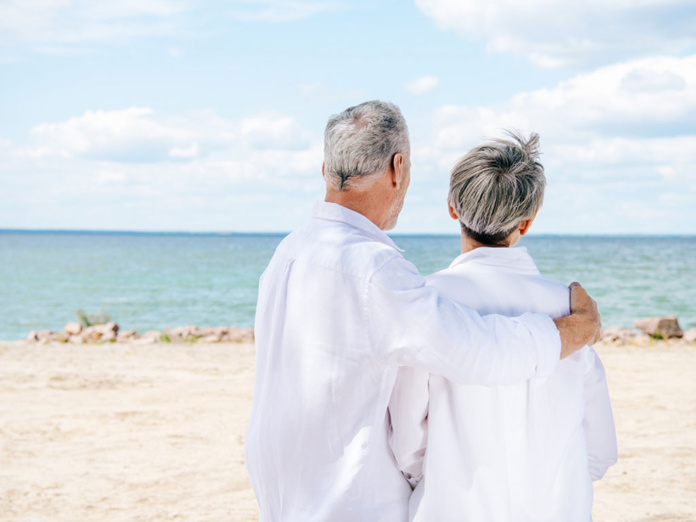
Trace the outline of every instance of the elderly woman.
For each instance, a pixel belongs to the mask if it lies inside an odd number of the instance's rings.
[[[617,458],[615,431],[603,366],[595,350],[588,346],[560,363],[554,375],[509,386],[456,385],[442,377],[409,368],[401,368],[390,406],[392,427],[391,444],[398,465],[415,488],[410,501],[410,520],[428,522],[466,521],[499,522],[523,521],[588,522],[591,518],[593,490],[592,481],[600,479]],[[462,252],[448,268],[428,278],[443,296],[483,313],[516,316],[532,311],[558,317],[569,313],[569,291],[565,284],[541,275],[524,247],[512,248],[530,228],[542,203],[546,180],[538,156],[538,134],[527,139],[509,132],[510,140],[496,140],[472,150],[456,164],[450,176],[449,213],[460,222]]]

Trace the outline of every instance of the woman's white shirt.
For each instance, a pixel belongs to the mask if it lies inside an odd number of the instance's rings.
[[[617,459],[615,431],[603,365],[593,348],[586,347],[560,363],[553,375],[533,378],[521,384],[501,386],[457,385],[440,376],[411,368],[401,368],[390,404],[392,430],[390,441],[398,465],[415,488],[410,501],[410,519],[417,522],[479,520],[488,522],[557,521],[591,521],[592,481],[600,478]],[[569,290],[564,284],[541,275],[524,247],[512,248],[478,248],[455,259],[449,268],[429,277],[428,282],[436,287],[441,295],[485,314],[517,315],[532,312],[558,317],[569,314]]]

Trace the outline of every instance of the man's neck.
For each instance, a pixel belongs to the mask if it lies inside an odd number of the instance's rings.
[[[391,202],[387,199],[388,195],[379,190],[371,190],[379,187],[367,187],[366,191],[354,188],[341,191],[328,188],[326,192],[325,202],[335,203],[365,216],[378,227],[383,230],[388,223],[389,211]]]

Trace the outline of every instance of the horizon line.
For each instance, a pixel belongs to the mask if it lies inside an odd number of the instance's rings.
[[[89,229],[50,229],[39,228],[35,229],[23,228],[0,228],[0,234],[28,234],[85,235],[131,235],[154,236],[286,236],[291,231],[196,231],[174,230],[169,231],[163,230],[127,230],[119,229],[111,230]],[[609,237],[642,238],[666,237],[673,238],[696,238],[696,233],[681,234],[677,233],[565,233],[556,232],[536,233],[532,231],[525,237]],[[398,232],[387,234],[391,236],[432,237],[459,237],[461,234],[453,233],[429,232]]]

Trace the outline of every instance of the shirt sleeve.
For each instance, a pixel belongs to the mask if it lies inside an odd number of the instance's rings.
[[[413,488],[419,483],[422,478],[423,461],[427,442],[427,426],[429,402],[429,374],[411,367],[401,367],[398,372],[396,382],[389,405],[390,424],[389,442],[398,468]]]
[[[415,367],[427,372],[438,374],[456,383],[463,384],[502,385],[519,383],[534,376],[550,375],[559,363],[561,343],[559,332],[549,316],[537,314],[526,314],[515,319],[497,315],[481,316],[475,311],[439,296],[436,288],[428,284],[413,265],[401,257],[386,262],[366,283],[365,310],[370,342],[374,350],[373,355],[386,364]]]
[[[604,367],[595,349],[591,348],[586,352],[585,361],[584,392],[585,408],[583,424],[587,445],[589,470],[592,481],[601,479],[609,467],[617,462],[617,442],[614,422]]]

